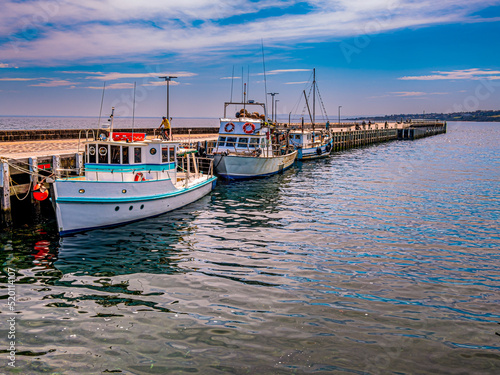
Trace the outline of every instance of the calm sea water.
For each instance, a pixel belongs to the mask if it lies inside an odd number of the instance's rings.
[[[107,125],[107,117],[103,116],[99,122],[99,118],[83,117],[4,117],[0,116],[0,130],[32,130],[55,129],[95,129],[99,127],[99,123]],[[153,128],[158,127],[161,122],[161,118],[137,118],[133,120],[132,118],[124,118],[116,117],[114,120],[114,128]],[[219,124],[218,119],[210,118],[174,118],[172,121],[172,127],[218,127]]]
[[[139,374],[331,374],[492,374],[500,372],[500,183],[500,124],[480,123],[450,123],[447,134],[414,141],[393,142],[336,153],[329,159],[298,164],[282,175],[262,180],[219,184],[212,194],[181,210],[134,224],[59,238],[51,221],[39,226],[22,228],[1,236],[2,286],[3,303],[0,316],[1,367],[9,373],[7,347],[7,268],[16,269],[16,370],[23,374],[97,374],[104,373]]]

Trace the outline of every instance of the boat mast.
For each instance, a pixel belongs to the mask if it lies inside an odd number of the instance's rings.
[[[311,112],[307,98],[307,96],[305,90],[303,90],[304,98],[305,96],[306,105],[308,110],[309,116],[312,122],[313,127],[314,125],[314,120],[312,114],[311,116]]]
[[[115,107],[112,107],[112,111],[110,117],[108,121],[110,121],[110,125],[109,138],[111,141],[113,138],[113,131],[114,113]]]
[[[315,68],[313,68],[313,97],[312,110],[313,108],[312,123],[312,124],[314,128],[315,120],[315,99],[316,87],[315,72]]]

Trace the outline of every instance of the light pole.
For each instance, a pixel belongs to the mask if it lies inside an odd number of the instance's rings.
[[[339,128],[340,126],[340,121],[341,117],[340,113],[342,106],[338,106],[338,118]]]
[[[280,93],[267,93],[267,94],[272,96],[272,103],[271,107],[272,109],[272,116],[271,121],[274,121],[274,96]]]
[[[178,78],[175,76],[161,76],[160,79],[164,79],[167,83],[167,102],[167,117],[168,121],[170,121],[169,110],[169,81],[170,83],[171,79]]]

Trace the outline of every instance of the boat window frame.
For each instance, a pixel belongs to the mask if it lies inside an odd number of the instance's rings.
[[[168,163],[169,161],[170,147],[167,145],[162,145],[161,149],[162,163]]]
[[[119,145],[110,145],[110,159],[109,157],[110,164],[122,164],[121,159],[121,146]],[[116,157],[117,155],[117,159]]]
[[[129,147],[127,146],[122,146],[121,155],[122,164],[129,164],[129,155],[130,155],[129,151]]]
[[[169,152],[169,163],[172,162],[176,161],[177,147],[178,146],[173,146],[168,148]]]
[[[142,147],[134,147],[133,158],[134,156],[134,164],[141,164],[142,162]]]
[[[237,142],[238,137],[227,137],[226,142],[225,148],[226,147],[234,147],[234,146]]]
[[[218,141],[218,147],[224,147],[226,142],[227,137],[225,136],[219,136]]]
[[[248,148],[249,142],[249,137],[239,137],[237,141],[237,148]],[[246,140],[246,142],[244,143],[242,143],[242,140]]]
[[[262,138],[255,137],[251,137],[250,140],[249,144],[249,148],[259,148],[260,146],[260,139]]]
[[[109,145],[107,144],[97,144],[97,149],[96,147],[97,155],[97,163],[100,164],[109,164],[110,153],[109,152]],[[101,153],[101,149],[104,148],[106,149],[106,153],[104,154]]]
[[[93,143],[87,145],[86,156],[87,154],[87,162],[89,163],[93,163],[93,164],[97,163],[97,145]],[[94,153],[92,156],[90,153],[90,148],[93,147],[94,149]]]

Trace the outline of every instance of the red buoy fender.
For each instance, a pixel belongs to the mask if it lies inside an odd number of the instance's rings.
[[[48,198],[49,194],[49,192],[42,184],[38,184],[38,183],[34,186],[33,191],[33,198],[38,201],[43,201]]]

